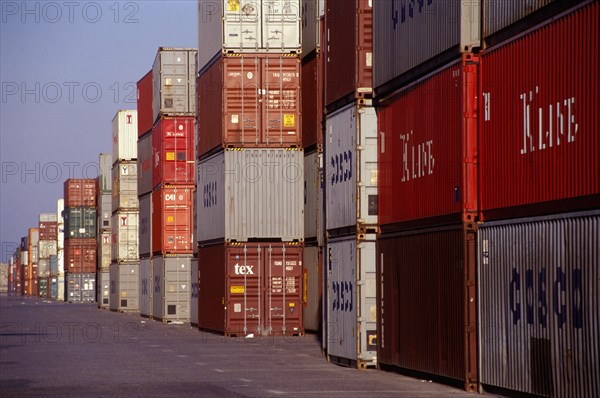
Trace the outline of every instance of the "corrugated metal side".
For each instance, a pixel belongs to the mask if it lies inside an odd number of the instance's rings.
[[[198,263],[199,285],[198,289],[199,301],[198,324],[199,328],[214,331],[224,331],[226,321],[225,308],[225,296],[229,290],[227,286],[227,266],[225,260],[225,248],[221,245],[214,246],[199,247],[198,254]]]
[[[110,267],[110,309],[114,311],[127,312],[135,312],[139,311],[139,264],[119,264],[113,263]]]
[[[57,241],[55,240],[40,240],[38,244],[39,256],[40,260],[43,258],[47,259],[51,256],[57,254]]]
[[[321,330],[322,316],[321,318],[322,292],[321,280],[322,270],[322,248],[318,246],[305,246],[303,253],[303,326],[306,331],[311,331],[316,332]]]
[[[140,301],[139,303],[140,315],[148,317],[153,317],[153,293],[154,289],[153,270],[152,258],[142,258],[140,261],[140,273],[139,271],[140,280],[139,284],[140,290]]]
[[[487,37],[505,28],[526,17],[534,12],[555,1],[556,0],[538,0],[516,1],[492,0],[483,0],[482,5],[482,12],[484,16],[483,21],[483,36]]]
[[[138,128],[138,137],[140,137],[152,129],[154,123],[153,112],[153,81],[152,70],[149,70],[137,83],[137,101],[138,123],[137,130]]]
[[[58,231],[58,225],[56,221],[52,222],[46,221],[39,222],[40,238],[42,240],[56,240]],[[52,214],[55,219],[57,214]]]
[[[194,141],[194,116],[166,117],[162,116],[156,123],[152,132],[152,157],[154,166],[152,172],[152,185],[155,187],[160,184],[177,184],[190,185],[194,183],[194,167],[195,154]]]
[[[95,179],[71,179],[66,180],[64,183],[64,190],[63,197],[64,195],[63,207],[79,207],[83,206],[96,207],[96,184]],[[61,209],[59,209],[58,213],[59,219],[61,216]]]
[[[97,243],[95,238],[75,238],[65,240],[64,257],[64,271],[70,273],[92,273],[96,271],[97,251]]]
[[[97,214],[95,208],[85,207],[72,207],[64,209],[64,229],[67,239],[78,238],[95,238],[97,235]]]
[[[64,285],[65,301],[77,303],[82,302],[94,302],[96,293],[96,273],[68,273],[64,281]]]
[[[139,215],[138,211],[116,211],[112,217],[112,246],[111,253],[112,261],[117,263],[126,262],[138,262],[139,258],[138,235]]]
[[[111,229],[112,203],[112,192],[107,192],[100,195],[99,203],[99,207],[97,217],[97,221],[99,231],[107,230]]]
[[[139,252],[140,256],[145,256],[150,254],[152,250],[152,194],[149,193],[142,197],[140,197],[139,224]]]
[[[225,237],[225,176],[224,172],[225,168],[225,156],[223,151],[215,155],[200,162],[197,168],[196,211],[197,215],[196,220],[196,238],[201,242]]]
[[[111,253],[112,247],[111,231],[106,231],[101,233],[99,237],[98,248],[98,262],[97,266],[99,270],[108,270],[112,259]]]
[[[185,256],[166,257],[158,256],[152,258],[154,287],[153,294],[153,317],[165,321],[178,321],[189,322],[190,318],[189,298],[190,294],[190,275],[191,256]]]
[[[47,258],[40,258],[38,264],[38,271],[37,273],[39,278],[46,278],[48,277],[50,273],[49,264],[49,259]]]
[[[113,163],[124,160],[129,161],[137,159],[137,110],[118,110],[112,121],[112,157]]]
[[[112,154],[108,153],[108,154],[101,153],[99,156],[99,192],[112,192],[112,175],[111,171],[113,162],[112,159]]]
[[[152,252],[156,254],[181,254],[193,252],[193,203],[194,186],[161,186],[160,189],[155,190],[152,195],[152,222],[151,226],[152,238]]]
[[[199,297],[198,266],[198,259],[194,257],[191,261],[191,278],[190,301],[190,324],[197,326],[198,324]]]
[[[482,224],[479,233],[480,326],[482,383],[527,393],[560,398],[600,397],[600,372],[598,356],[600,352],[600,270],[600,211],[586,214],[570,214],[534,219],[519,219],[498,223]]]
[[[40,213],[38,219],[40,224],[41,223],[56,223],[57,221],[57,215],[54,213]]]
[[[302,70],[302,143],[304,148],[315,145],[319,148],[322,144],[322,120],[323,116],[322,101],[322,82],[323,78],[322,73],[322,61],[323,57],[320,55],[316,55],[307,62],[303,63]]]
[[[153,84],[153,120],[155,121],[162,115],[193,115],[195,111],[195,97],[196,93],[195,84],[195,68],[194,66],[197,49],[170,48],[164,48],[160,47],[155,58],[152,72]]]
[[[154,162],[153,158],[152,139],[152,133],[145,135],[138,140],[138,159],[137,163],[138,179],[138,195],[141,196],[150,193],[153,187],[153,177],[152,175]]]
[[[109,270],[110,268],[110,264],[105,271],[99,272],[97,273],[98,305],[99,308],[110,309],[110,274]]]
[[[112,207],[113,211],[122,210],[135,210],[139,208],[138,191],[137,161],[120,161],[114,164],[112,171],[113,180],[112,201]]]
[[[49,257],[50,276],[54,276],[58,275],[58,257],[57,255],[53,255]]]
[[[580,197],[600,194],[600,143],[598,110],[600,106],[598,75],[600,64],[598,46],[600,4],[596,1],[526,35],[482,55],[482,82],[481,109],[483,113],[479,138],[480,176],[480,203],[484,219],[515,218],[515,207],[527,206],[525,215],[556,212],[559,205],[567,212],[582,207],[597,207],[598,199],[579,205]]]
[[[317,49],[317,39],[319,31],[318,3],[314,0],[302,0],[301,10],[302,20],[302,30],[301,34],[302,56],[304,57]]]
[[[197,107],[196,113],[197,117],[197,157],[199,158],[209,152],[213,149],[221,145],[224,126],[223,108],[224,104],[224,87],[223,78],[224,58],[220,57],[206,70],[197,77],[197,97],[196,101]],[[247,117],[244,114],[240,120],[246,124]],[[259,88],[256,82],[253,86],[255,91]],[[252,124],[257,128],[258,121],[255,120]],[[251,97],[244,96],[245,101]],[[244,79],[243,83],[248,83]],[[255,115],[257,111],[251,114]],[[249,113],[248,117],[252,117]]]
[[[316,152],[305,155],[304,160],[304,233],[305,240],[317,240],[318,223],[321,219],[320,212],[322,209],[322,197],[319,162],[319,154]]]
[[[201,70],[218,54],[222,51],[223,35],[223,24],[222,20],[223,12],[223,5],[220,1],[208,0],[198,0],[198,41],[197,46],[198,50],[197,57],[198,55],[197,71]]]

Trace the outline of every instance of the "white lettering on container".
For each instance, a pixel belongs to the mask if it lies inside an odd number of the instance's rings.
[[[435,162],[432,152],[433,140],[429,140],[422,143],[418,143],[416,146],[410,142],[413,132],[411,129],[411,132],[407,134],[400,134],[400,139],[402,143],[402,160],[403,166],[401,182],[407,182],[413,179],[421,178],[429,175],[433,175]]]

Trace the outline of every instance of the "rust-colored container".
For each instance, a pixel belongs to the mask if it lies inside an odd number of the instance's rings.
[[[153,81],[152,69],[137,82],[137,95],[138,137],[140,137],[152,129],[154,120],[153,117]]]
[[[152,131],[153,162],[152,181],[154,187],[160,184],[170,184],[193,185],[195,176],[194,171],[195,166],[194,147],[194,116],[167,117],[163,116],[156,123]]]
[[[95,179],[74,179],[72,178],[65,181],[64,186],[64,202],[65,207],[96,207],[96,183]]]
[[[476,248],[476,234],[471,225],[460,225],[443,229],[414,231],[379,238],[377,243],[378,275],[377,297],[378,321],[377,356],[380,365],[389,365],[463,381],[467,390],[476,391],[478,382],[477,367],[476,292],[475,284]]]
[[[152,252],[155,254],[186,254],[193,253],[193,208],[194,186],[181,186],[165,185],[157,188],[152,195]]]
[[[379,220],[383,233],[393,230],[402,230],[474,220],[477,213],[477,92],[478,57],[466,54],[461,61],[453,63],[430,76],[408,87],[397,96],[384,103],[378,111],[379,139]]]
[[[600,4],[596,1],[561,18],[550,22],[524,36],[487,51],[481,58],[481,126],[479,138],[481,208],[484,221],[545,214],[597,207],[600,202],[600,126],[598,114],[600,107],[598,72],[600,65],[598,46]]]
[[[220,332],[230,336],[242,336],[252,333],[256,335],[300,335],[304,332],[302,324],[302,281],[303,277],[302,264],[302,247],[275,243],[249,243],[234,246],[218,245],[199,248],[198,256],[199,268],[199,307],[198,322],[201,329]]]
[[[303,59],[302,74],[302,144],[304,148],[311,148],[316,145],[319,150],[322,149],[323,140],[322,136],[323,104],[323,76],[322,63],[323,57],[319,54]]]
[[[97,240],[93,238],[77,238],[75,239],[66,239],[64,242],[65,262],[64,266],[65,272],[74,273],[96,273]]]
[[[372,84],[372,57],[373,35],[372,0],[327,0],[325,11],[325,91],[325,102],[329,111],[333,111],[355,99],[372,98],[373,93]]]
[[[40,240],[58,240],[58,222],[39,222],[39,232]]]
[[[216,151],[222,147],[299,147],[301,143],[300,80],[301,62],[299,58],[279,55],[255,54],[254,55],[226,56],[218,59],[197,79],[198,91],[198,156],[202,157]]]

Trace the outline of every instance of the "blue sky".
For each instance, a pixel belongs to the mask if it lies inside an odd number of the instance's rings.
[[[0,79],[2,86],[0,102],[0,161],[2,168],[0,191],[0,240],[2,244],[2,262],[29,227],[37,226],[39,213],[56,211],[56,199],[63,197],[63,183],[67,178],[96,177],[99,152],[111,152],[111,120],[118,109],[136,109],[135,83],[151,68],[158,47],[197,47],[197,1],[147,1],[125,2],[107,1],[39,2],[1,1],[0,25]]]

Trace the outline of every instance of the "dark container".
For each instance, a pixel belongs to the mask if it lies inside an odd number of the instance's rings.
[[[38,277],[38,296],[43,298],[47,298],[48,294],[48,277]]]
[[[138,137],[142,136],[153,128],[153,124],[154,120],[153,115],[153,80],[152,69],[137,82],[137,93]]]
[[[152,135],[151,131],[138,139],[137,147],[138,147],[137,173],[138,181],[138,196],[142,196],[152,192],[153,184],[153,179],[152,172],[154,167],[152,143]]]
[[[96,196],[97,188],[95,179],[67,179],[64,184],[64,204],[65,208],[72,207],[96,207]]]
[[[84,207],[70,207],[72,208],[67,208],[63,211],[64,223],[64,239],[67,240],[77,238],[95,238],[97,234],[97,215],[96,208]]]
[[[65,301],[73,303],[86,303],[95,302],[96,290],[95,291],[96,279],[96,273],[67,273],[65,280]]]
[[[51,222],[45,221],[43,222],[39,222],[39,240],[57,240],[58,236],[58,222]]]
[[[315,147],[322,150],[323,140],[322,128],[323,116],[323,56],[317,54],[307,59],[303,60],[302,71],[302,145],[305,149]]]

